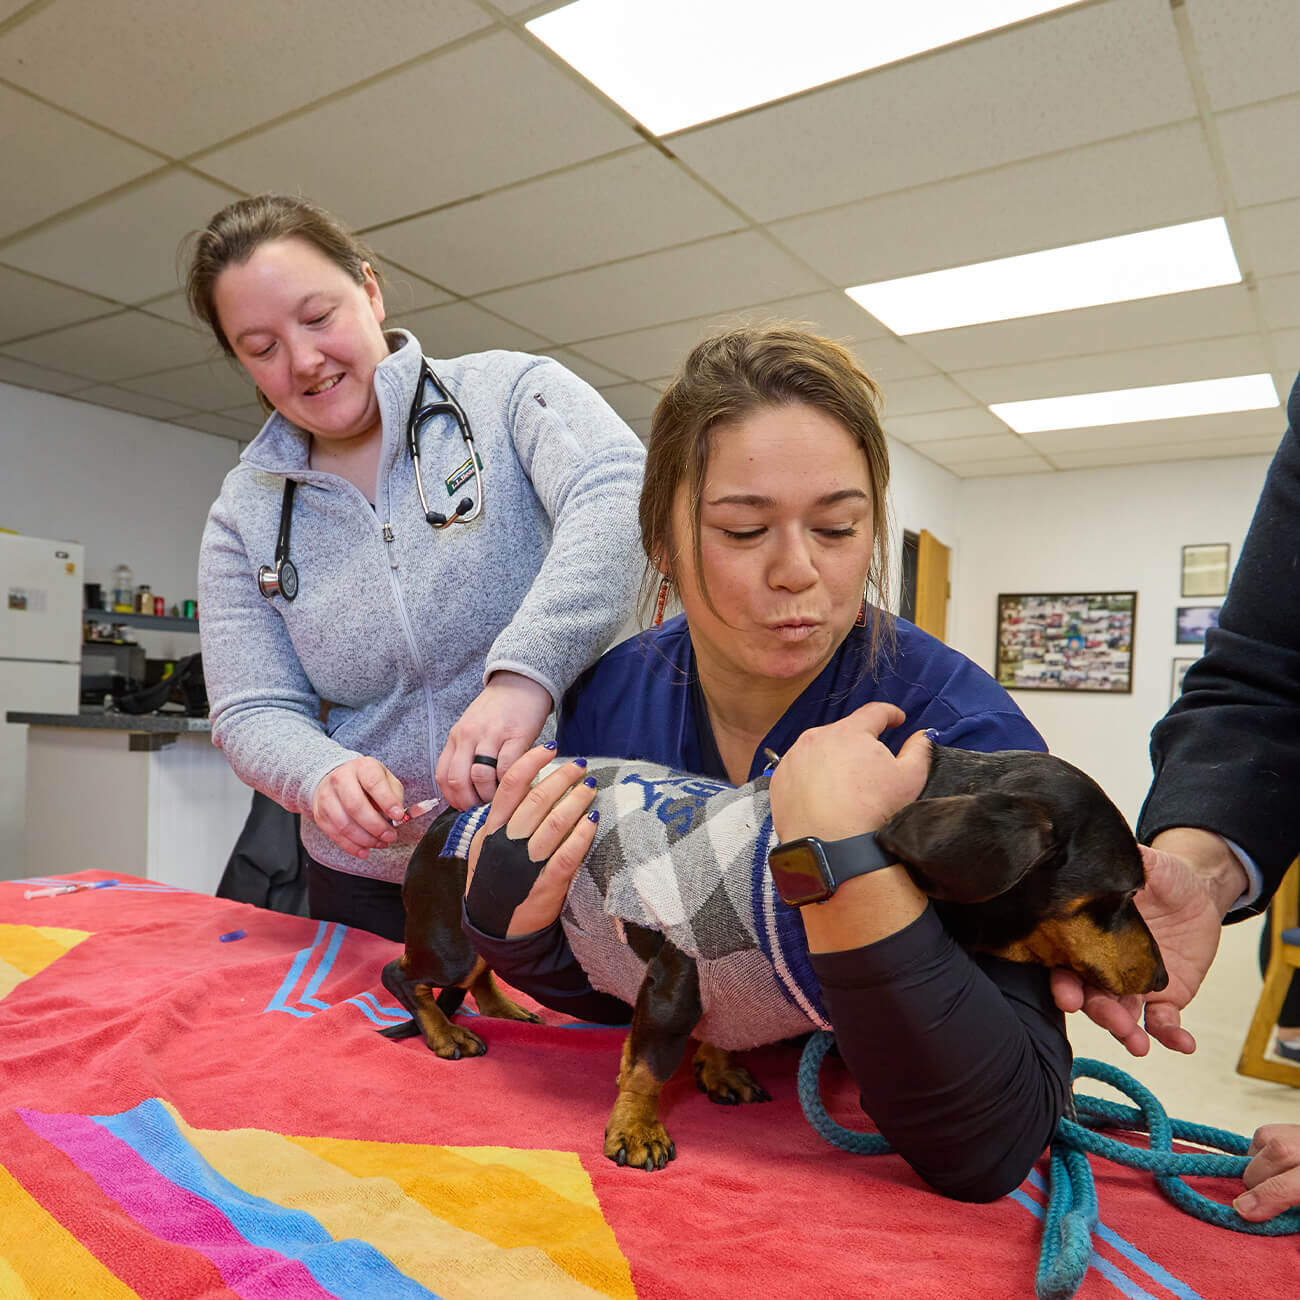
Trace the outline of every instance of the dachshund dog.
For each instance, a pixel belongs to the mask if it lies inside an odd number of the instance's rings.
[[[590,759],[601,828],[569,892],[562,922],[571,947],[593,986],[635,1005],[603,1151],[618,1163],[660,1169],[676,1151],[658,1116],[659,1093],[680,1064],[691,1036],[701,1040],[692,1062],[699,1087],[718,1103],[767,1100],[766,1091],[729,1053],[826,1026],[796,912],[776,899],[765,861],[773,837],[765,776],[739,789],[643,763]],[[1007,960],[1072,968],[1088,982],[1118,995],[1164,989],[1168,979],[1155,941],[1132,900],[1146,880],[1141,853],[1125,820],[1092,778],[1052,755],[1014,750],[988,754],[935,746],[922,794],[876,832],[877,843],[906,867],[960,945]],[[383,983],[415,1019],[381,1032],[394,1039],[421,1033],[430,1050],[447,1059],[483,1054],[480,1037],[448,1020],[469,988],[484,1015],[536,1019],[498,993],[461,930],[460,914],[475,815],[451,811],[434,822],[409,862],[403,890],[406,913],[405,954],[384,968]]]

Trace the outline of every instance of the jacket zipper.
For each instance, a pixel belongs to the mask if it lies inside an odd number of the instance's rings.
[[[389,577],[395,603],[412,660],[417,669],[425,696],[428,733],[430,782],[432,791],[440,795],[436,780],[436,739],[433,729],[434,707],[433,693],[417,644],[397,575],[398,563],[394,547],[395,535],[391,523],[386,522],[381,525],[381,536],[387,550]]]

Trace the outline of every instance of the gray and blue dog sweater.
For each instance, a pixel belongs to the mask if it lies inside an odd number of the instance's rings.
[[[660,933],[697,963],[703,1012],[694,1036],[728,1050],[743,1050],[828,1026],[799,915],[776,896],[767,866],[768,850],[775,844],[766,775],[739,788],[648,763],[611,759],[590,759],[587,771],[598,782],[594,808],[600,813],[595,840],[571,887],[560,919],[569,945],[593,987],[634,1005],[647,966],[629,947],[623,925],[634,924]],[[459,817],[442,850],[442,856],[467,857],[472,836],[487,819],[488,805]]]

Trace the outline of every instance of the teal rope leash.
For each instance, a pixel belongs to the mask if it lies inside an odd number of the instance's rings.
[[[1111,1085],[1137,1103],[1136,1108],[1077,1094],[1074,1099],[1080,1122],[1061,1118],[1050,1146],[1050,1189],[1035,1287],[1039,1300],[1065,1300],[1074,1295],[1088,1270],[1099,1213],[1095,1187],[1086,1153],[1090,1152],[1134,1168],[1151,1170],[1162,1191],[1181,1210],[1216,1226],[1250,1234],[1272,1236],[1300,1233],[1300,1209],[1289,1210],[1264,1223],[1247,1222],[1232,1209],[1188,1187],[1183,1179],[1189,1176],[1242,1177],[1249,1140],[1229,1131],[1169,1118],[1153,1094],[1125,1072],[1097,1060],[1077,1059],[1072,1070],[1072,1081],[1086,1076]],[[806,1043],[797,1072],[799,1102],[811,1127],[830,1144],[857,1154],[883,1154],[893,1149],[881,1135],[851,1131],[831,1119],[821,1099],[818,1082],[821,1067],[835,1039],[830,1033],[816,1032]],[[1150,1148],[1138,1148],[1094,1131],[1105,1125],[1150,1133]],[[1173,1139],[1218,1149],[1204,1152],[1174,1152]]]

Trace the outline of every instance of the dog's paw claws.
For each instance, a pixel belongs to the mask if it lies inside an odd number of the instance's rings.
[[[625,1166],[627,1162],[627,1153],[625,1147],[620,1147],[614,1161],[621,1167]]]

